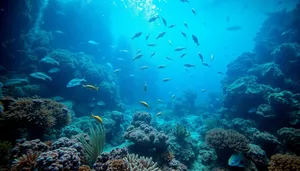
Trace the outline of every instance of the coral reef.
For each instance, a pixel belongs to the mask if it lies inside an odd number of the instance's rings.
[[[45,152],[49,150],[51,148],[48,145],[43,142],[42,142],[38,139],[33,140],[29,141],[26,141],[26,139],[19,139],[16,144],[12,150],[11,153],[13,158],[18,158],[29,153],[30,151],[37,152]]]
[[[186,129],[184,125],[179,124],[178,123],[173,131],[173,134],[177,140],[182,141],[189,137],[190,135],[190,134]]]
[[[277,131],[278,134],[283,143],[284,144],[286,149],[291,151],[298,155],[300,154],[300,129],[290,128],[284,127]]]
[[[36,165],[36,161],[37,159],[40,154],[39,152],[34,152],[30,151],[26,154],[25,154],[18,158],[13,161],[12,166],[10,170],[12,171],[29,170],[34,170],[34,169]]]
[[[300,157],[294,155],[284,154],[276,154],[272,156],[271,157],[271,161],[270,159],[269,165],[268,167],[269,171],[296,171],[300,170]]]

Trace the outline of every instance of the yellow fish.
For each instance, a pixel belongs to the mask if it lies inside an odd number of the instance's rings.
[[[102,118],[99,116],[97,116],[92,113],[91,117],[95,118],[94,119],[102,124],[103,122]]]
[[[92,85],[83,85],[83,87],[89,89],[89,90],[93,90],[98,91],[99,87],[96,87]]]
[[[143,101],[140,101],[140,105],[141,104],[146,107],[149,108],[150,108],[150,107],[147,102]]]

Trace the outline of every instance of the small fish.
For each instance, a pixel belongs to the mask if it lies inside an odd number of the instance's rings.
[[[116,69],[112,72],[116,73],[122,71],[122,69]]]
[[[142,34],[142,32],[137,32],[137,34],[136,32],[132,38],[133,41],[134,39],[140,37]]]
[[[166,33],[167,32],[163,32],[159,33],[159,35],[155,38],[157,39],[162,38]]]
[[[130,51],[123,49],[125,50],[120,50],[120,52],[128,53]]]
[[[94,46],[98,46],[99,44],[96,42],[92,40],[89,40],[88,43]]]
[[[171,99],[174,99],[176,96],[174,93],[171,97]]]
[[[95,115],[92,113],[91,117],[95,119],[97,121],[102,124],[103,122],[102,118],[99,116]]]
[[[147,89],[147,85],[148,84],[144,83],[144,90],[146,93]]]
[[[76,86],[81,85],[82,82],[86,82],[87,81],[83,78],[81,79],[75,78],[71,80],[70,80],[67,85],[68,88]]]
[[[227,27],[226,30],[231,31],[237,31],[243,28],[240,26],[230,26],[232,27]]]
[[[102,101],[100,101],[96,103],[98,104],[96,105],[101,106],[105,106],[106,104]]]
[[[49,70],[48,73],[56,73],[60,71],[60,69],[58,68],[53,68]]]
[[[138,54],[141,52],[141,49],[140,49],[135,53]]]
[[[54,65],[58,65],[59,67],[59,62],[54,59],[50,57],[47,56],[43,58],[38,62],[43,63],[45,63]]]
[[[178,58],[183,58],[186,54],[185,52],[184,54],[183,54]]]
[[[184,66],[189,68],[193,67],[194,69],[195,65],[191,64],[184,64]]]
[[[214,59],[214,55],[212,53],[210,57],[213,62]]]
[[[178,47],[173,50],[175,51],[179,51],[186,50],[186,47]]]
[[[187,29],[188,28],[188,24],[184,21],[184,25]]]
[[[181,88],[176,88],[176,92],[177,91]]]
[[[192,38],[194,42],[198,47],[199,45],[198,38],[194,35],[192,35]]]
[[[203,55],[199,52],[198,51],[198,55],[202,62],[203,63],[204,62]]]
[[[209,67],[211,66],[207,63],[205,62],[204,62],[202,62],[202,65]]]
[[[13,79],[9,79],[5,81],[3,85],[4,87],[19,86],[25,85],[29,84],[29,82],[28,78],[11,78]]]
[[[226,19],[227,23],[229,23],[230,19],[228,15],[227,14]]]
[[[106,65],[110,67],[112,70],[113,68],[113,67],[111,63],[107,62]]]
[[[172,45],[172,43],[169,39],[168,42],[171,47]]]
[[[217,73],[221,75],[224,75],[224,73],[219,71]]]
[[[172,61],[172,58],[168,57],[165,58],[169,60]]]
[[[172,28],[176,26],[176,24],[170,24],[172,25],[168,26],[168,28]]]
[[[167,82],[171,80],[171,78],[165,78],[161,81],[166,82]]]
[[[146,107],[149,108],[150,108],[150,107],[147,102],[143,101],[140,101],[140,105],[141,104]]]
[[[150,43],[146,45],[150,47],[155,47],[157,45],[154,43]]]
[[[157,102],[162,103],[163,103],[161,99],[157,99]]]
[[[145,38],[145,40],[149,40],[148,39],[151,33],[149,33]]]
[[[207,89],[202,89],[201,92],[205,92],[206,90]]]
[[[99,89],[99,87],[96,87],[92,85],[83,85],[83,87],[87,89],[92,90],[98,91]]]
[[[153,52],[152,53],[150,56],[150,58],[154,56],[154,55],[157,53]]]
[[[157,67],[160,69],[162,69],[166,67],[166,65],[161,65]]]
[[[181,33],[186,39],[187,37],[186,32],[185,34],[182,30]]]
[[[187,0],[180,0],[180,1],[185,3],[189,3],[189,1]]]
[[[144,54],[139,54],[134,58],[133,59],[134,61],[141,58],[143,55]]]
[[[159,15],[156,15],[152,17],[148,20],[148,22],[152,22],[156,21],[159,17]]]
[[[148,68],[148,66],[144,66],[140,67],[140,70],[143,70]]]
[[[59,30],[56,30],[55,33],[59,34],[63,34],[65,33]]]
[[[229,158],[228,163],[229,166],[238,167],[244,167],[243,163],[242,165],[244,158],[244,157],[242,153],[235,153]]]
[[[196,11],[193,7],[191,10],[192,10],[192,12],[196,17]]]
[[[249,113],[254,113],[258,110],[257,109],[256,107],[253,107],[249,109],[248,112]]]
[[[162,112],[159,112],[155,115],[158,116],[159,116],[163,114]]]
[[[46,81],[44,80],[48,80],[52,81],[52,78],[44,73],[42,72],[33,72],[35,73],[31,73],[30,76],[34,78],[43,80]]]
[[[165,19],[162,17],[161,17],[164,25],[167,27],[167,23]]]

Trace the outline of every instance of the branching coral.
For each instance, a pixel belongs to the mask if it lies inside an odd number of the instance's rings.
[[[173,134],[176,138],[178,140],[183,140],[189,137],[190,136],[190,132],[188,132],[185,126],[180,124],[177,124],[174,130],[173,129]]]
[[[34,169],[36,165],[36,161],[38,157],[40,154],[40,152],[36,152],[30,151],[26,154],[25,154],[19,158],[14,160],[12,166],[11,171],[18,171],[22,170],[27,171],[27,170],[29,171]]]
[[[37,128],[45,130],[49,128],[60,128],[66,125],[70,122],[70,116],[67,109],[65,109],[63,105],[55,101],[49,99],[29,98],[21,98],[12,103],[11,103],[8,109],[4,114],[5,118],[6,119],[22,127],[30,127]]]
[[[139,155],[133,154],[129,154],[128,156],[124,158],[124,159],[128,165],[131,171],[157,171],[161,170],[157,167],[157,163],[154,162],[153,163],[152,158],[142,157],[137,156]]]
[[[245,136],[241,134],[236,131],[232,130],[225,130],[221,128],[216,128],[207,132],[205,139],[207,144],[212,147],[216,149],[229,149],[233,150],[237,152],[243,152],[247,151],[249,147],[248,148],[249,141]]]
[[[276,154],[272,156],[271,157],[271,161],[270,159],[269,165],[268,167],[269,171],[299,171],[300,169],[300,157],[294,155],[284,154]]]

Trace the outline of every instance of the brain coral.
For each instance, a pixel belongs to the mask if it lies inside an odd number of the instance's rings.
[[[207,132],[206,136],[205,137],[206,143],[210,146],[216,149],[229,149],[233,150],[237,152],[244,152],[248,150],[248,147],[249,141],[245,136],[241,134],[236,131],[232,130],[225,130],[221,128],[216,128]]]

